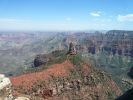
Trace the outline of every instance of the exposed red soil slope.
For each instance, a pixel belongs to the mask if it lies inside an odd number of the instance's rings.
[[[23,86],[23,88],[30,88],[33,84],[39,80],[46,80],[50,78],[50,75],[52,75],[56,77],[60,76],[64,77],[62,76],[68,76],[70,71],[68,70],[74,67],[73,66],[73,65],[70,61],[66,60],[66,61],[60,64],[56,64],[49,66],[49,68],[40,72],[26,74],[19,76],[15,77],[11,77],[10,79],[13,85],[14,86],[16,87]]]

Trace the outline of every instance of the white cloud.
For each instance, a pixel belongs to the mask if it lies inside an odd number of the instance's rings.
[[[90,12],[90,15],[96,17],[97,17],[101,16],[101,12],[99,11],[95,11],[97,12]]]
[[[120,22],[128,22],[126,21],[130,22],[133,21],[133,14],[128,14],[126,15],[118,15],[117,20]]]

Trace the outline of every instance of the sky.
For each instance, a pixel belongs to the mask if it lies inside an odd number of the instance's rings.
[[[0,0],[0,30],[110,30],[114,29],[125,30],[133,30],[133,0]]]

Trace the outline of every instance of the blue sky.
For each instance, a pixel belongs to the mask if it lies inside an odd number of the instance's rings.
[[[133,0],[0,0],[0,30],[107,30],[114,29],[129,30],[133,30]]]

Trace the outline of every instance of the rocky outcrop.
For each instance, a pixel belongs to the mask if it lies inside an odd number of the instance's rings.
[[[40,54],[40,55],[38,55],[35,57],[35,59],[34,59],[34,67],[38,67],[42,65],[44,66],[46,66],[51,64],[53,64],[57,62],[59,62],[62,61],[65,58],[66,55],[65,55],[66,53],[65,53],[66,51],[65,50],[57,50],[57,51],[53,51],[54,52],[48,53],[48,54]],[[63,57],[64,57],[64,58]],[[63,58],[63,59],[62,59]]]
[[[10,79],[6,77],[2,74],[0,74],[0,100],[12,100],[13,99],[12,92]]]
[[[51,52],[53,53],[45,54],[41,54],[36,56],[34,60],[34,67],[38,67],[42,65],[46,65],[52,62],[56,62],[54,61],[63,56],[66,56],[65,53],[67,50],[58,50],[56,51]],[[69,55],[76,55],[77,53],[75,45],[71,42],[69,45],[69,49],[67,53]]]
[[[133,77],[133,66],[132,66],[128,74],[132,79]]]
[[[14,100],[31,100],[29,98],[25,97],[18,97]]]
[[[76,55],[77,53],[76,49],[73,43],[71,42],[69,45],[69,49],[68,54],[72,55]]]
[[[51,58],[50,54],[48,58],[46,55],[37,55],[34,60],[34,67],[37,67],[42,65],[45,64],[51,60],[52,60],[52,56]]]

